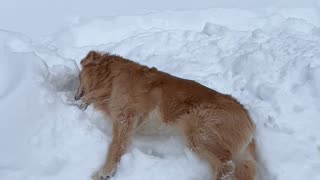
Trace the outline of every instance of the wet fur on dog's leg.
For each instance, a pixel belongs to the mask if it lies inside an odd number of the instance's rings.
[[[111,178],[116,172],[118,164],[120,163],[121,157],[126,151],[130,140],[130,137],[132,137],[135,122],[135,118],[133,115],[127,114],[122,114],[115,118],[115,120],[113,126],[113,136],[112,143],[110,144],[108,153],[107,160],[103,167],[98,173],[98,175],[99,179],[103,179],[103,180]]]

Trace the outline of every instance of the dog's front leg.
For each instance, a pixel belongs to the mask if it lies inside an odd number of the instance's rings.
[[[133,134],[134,125],[136,120],[134,116],[129,114],[122,114],[117,117],[118,118],[113,119],[115,120],[113,124],[113,137],[111,145],[109,146],[108,157],[107,155],[107,160],[103,167],[98,173],[98,179],[102,180],[106,180],[111,178],[115,173],[118,165],[120,163],[121,157],[126,151],[129,144],[130,139]]]

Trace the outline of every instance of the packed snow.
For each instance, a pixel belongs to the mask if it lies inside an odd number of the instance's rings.
[[[92,18],[75,18],[61,30],[35,41],[23,34],[0,29],[0,179],[5,180],[89,180],[91,175],[98,170],[104,161],[111,138],[111,123],[91,106],[85,111],[81,111],[72,102],[78,84],[79,62],[91,49],[111,52],[183,78],[193,79],[211,88],[236,97],[249,111],[257,127],[256,139],[258,144],[259,166],[259,180],[320,180],[320,34],[319,19],[313,11],[306,9],[277,11],[268,9],[259,11],[228,9],[211,9],[195,11],[170,11],[131,16],[119,16]],[[208,165],[191,153],[177,136],[141,137],[136,137],[129,151],[124,155],[114,180],[169,180],[173,179],[194,180],[203,180],[212,179]]]

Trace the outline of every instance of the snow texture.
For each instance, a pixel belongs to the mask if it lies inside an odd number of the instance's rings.
[[[236,97],[249,111],[257,127],[256,137],[259,149],[259,180],[320,180],[320,132],[320,28],[311,12],[306,9],[277,11],[271,10],[252,11],[232,9],[213,9],[198,11],[160,12],[143,15],[75,19],[61,30],[35,41],[22,34],[0,29],[0,180],[89,180],[92,173],[98,170],[104,161],[111,138],[111,123],[90,106],[84,113],[71,103],[78,83],[79,62],[89,50],[93,49],[111,52],[181,77],[195,80],[211,88]],[[200,160],[188,150],[178,137],[137,137],[128,152],[124,155],[114,180],[169,180],[173,179],[194,180],[204,180],[211,179],[211,173],[206,163]]]

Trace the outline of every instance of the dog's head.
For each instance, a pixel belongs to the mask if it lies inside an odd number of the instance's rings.
[[[102,62],[103,54],[103,53],[95,51],[90,51],[81,61],[80,63],[82,67],[82,69],[80,72],[79,77],[80,83],[77,91],[75,96],[75,100],[78,100],[92,89],[97,80],[96,79],[95,77],[97,72],[95,70],[99,63]]]

